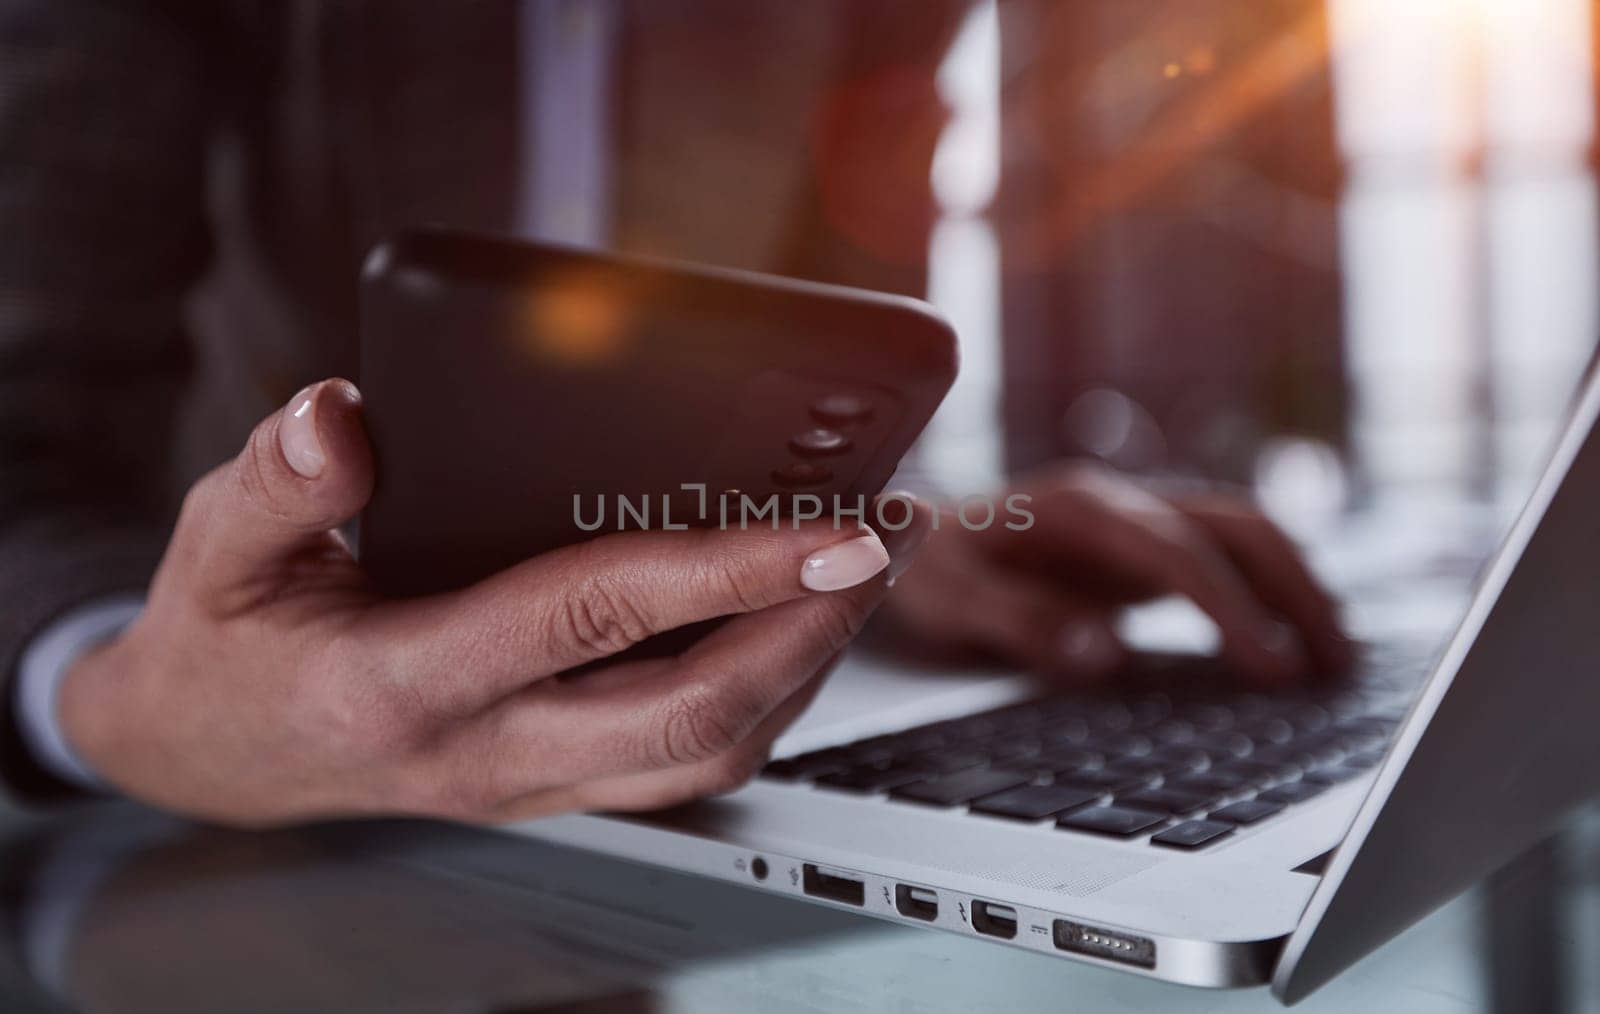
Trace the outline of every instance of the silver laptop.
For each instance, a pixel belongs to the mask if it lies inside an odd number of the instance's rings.
[[[1266,984],[1292,1004],[1550,831],[1600,785],[1600,383],[1591,378],[1536,490],[1481,579],[1462,622],[1442,650],[1419,657],[1376,650],[1360,678],[1345,686],[1277,698],[1229,691],[1214,662],[1180,655],[1144,658],[1115,693],[1041,696],[1037,684],[1009,675],[928,676],[856,662],[845,665],[757,782],[731,795],[647,818],[565,817],[521,825],[519,832],[893,920],[1200,987]]]

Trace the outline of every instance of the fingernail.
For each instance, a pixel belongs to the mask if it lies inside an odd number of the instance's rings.
[[[885,569],[890,563],[890,557],[883,544],[875,534],[869,534],[823,548],[809,555],[802,565],[801,584],[812,591],[829,592],[853,587],[870,579]]]
[[[292,398],[284,410],[279,427],[280,447],[287,462],[296,473],[306,478],[315,478],[321,474],[326,464],[326,458],[316,428],[315,397],[317,385],[312,385],[303,389]]]
[[[1287,624],[1274,621],[1268,621],[1259,627],[1257,633],[1257,641],[1266,650],[1278,655],[1288,655],[1296,650],[1298,639],[1292,629]]]
[[[1116,665],[1121,654],[1120,646],[1102,623],[1081,620],[1069,622],[1063,626],[1057,637],[1057,649],[1059,657],[1066,667],[1074,671],[1101,674],[1110,670]]]
[[[1303,674],[1309,666],[1309,659],[1303,642],[1294,629],[1284,623],[1273,621],[1262,626],[1257,635],[1257,642],[1261,648],[1279,660],[1296,675]]]
[[[905,509],[904,517],[886,518],[882,516],[878,518],[882,542],[889,555],[888,582],[891,586],[913,563],[918,552],[931,533],[931,525],[917,523],[916,507],[921,501],[913,494],[907,491],[895,491],[882,495],[885,502],[897,502]],[[897,529],[889,528],[885,521],[903,522],[903,526]]]

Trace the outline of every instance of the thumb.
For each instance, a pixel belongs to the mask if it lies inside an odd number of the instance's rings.
[[[326,551],[337,543],[331,530],[354,517],[370,499],[374,478],[373,457],[362,420],[360,393],[350,382],[336,379],[313,384],[296,394],[284,408],[259,423],[239,456],[202,479],[188,497],[173,541],[193,580],[212,589],[227,588],[256,578],[275,566],[310,552]]]

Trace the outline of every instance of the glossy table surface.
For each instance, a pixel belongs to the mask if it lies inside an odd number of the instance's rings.
[[[104,803],[43,820],[4,819],[0,901],[6,932],[0,965],[0,1009],[8,1011],[683,1011],[687,1012],[1128,1010],[1263,1011],[1279,1008],[1266,990],[1198,991],[951,935],[905,927],[687,876],[587,855],[508,835],[419,823],[363,823],[249,834],[189,826],[121,804]],[[1309,1011],[1600,1011],[1600,813],[1583,813],[1561,834],[1397,938],[1298,1008]]]

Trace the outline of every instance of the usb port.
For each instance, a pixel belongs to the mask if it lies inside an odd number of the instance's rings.
[[[1146,968],[1153,968],[1155,964],[1155,945],[1151,939],[1106,929],[1079,924],[1065,920],[1056,920],[1053,925],[1053,937],[1056,948],[1066,951],[1093,956]]]
[[[808,895],[862,907],[865,900],[865,886],[864,881],[837,873],[824,871],[814,864],[803,864],[803,892]]]
[[[1018,923],[1017,911],[1012,907],[974,899],[972,906],[972,926],[978,933],[1003,939],[1014,939],[1017,933]]]
[[[897,883],[895,895],[896,908],[900,915],[925,921],[934,921],[938,913],[937,893],[928,889]]]

